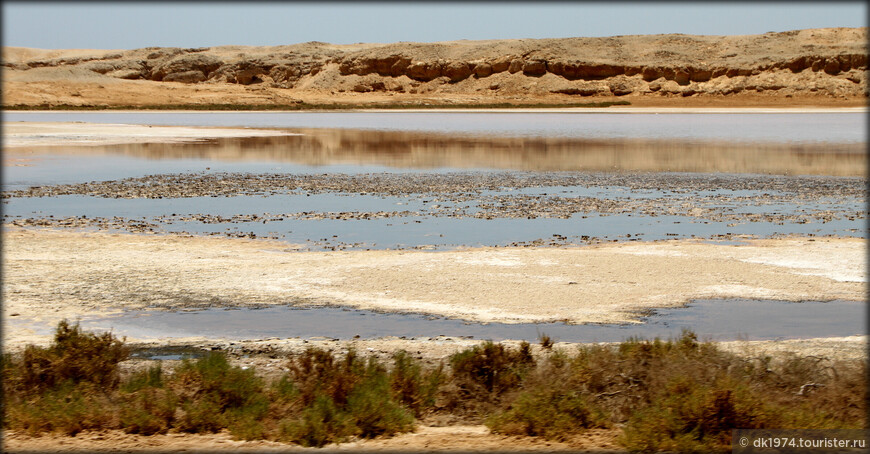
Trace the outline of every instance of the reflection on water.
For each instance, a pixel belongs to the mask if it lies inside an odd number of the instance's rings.
[[[615,109],[585,109],[572,112],[429,112],[115,112],[10,112],[4,114],[4,121],[82,121],[95,123],[268,128],[328,128],[430,132],[470,135],[487,135],[499,137],[550,137],[612,139],[701,140],[705,141],[803,143],[865,143],[867,139],[865,127],[867,116],[865,112],[811,113],[788,112],[778,113],[625,113]]]
[[[370,171],[372,166],[411,169],[499,169],[549,171],[606,171],[754,173],[788,175],[864,176],[867,162],[865,143],[733,143],[706,141],[650,139],[586,139],[582,138],[469,136],[434,133],[333,129],[293,129],[304,135],[210,140],[204,143],[170,144],[154,143],[83,147],[35,147],[7,151],[7,158],[27,156],[35,158],[45,155],[95,155],[159,160],[164,162],[139,163],[143,173],[150,166],[157,172],[187,172],[193,161],[216,161],[224,163],[221,169],[249,171],[250,164],[284,163],[309,167],[316,173],[319,166],[347,166],[347,171]],[[31,166],[47,166],[49,162],[33,160]]]
[[[151,224],[161,232],[277,237],[315,249],[428,247],[437,248],[478,245],[579,244],[591,241],[641,241],[693,237],[720,240],[740,236],[774,236],[780,234],[866,236],[864,179],[867,162],[863,115],[701,115],[419,114],[243,114],[89,113],[55,114],[20,113],[4,120],[53,121],[288,128],[303,135],[211,140],[200,143],[51,147],[4,150],[4,190],[98,181],[113,183],[126,178],[160,174],[173,181],[160,187],[161,177],[147,181],[148,190],[174,188],[185,178],[191,191],[203,182],[191,177],[233,172],[277,179],[295,174],[321,178],[315,187],[294,192],[269,186],[263,195],[247,192],[243,186],[235,193],[155,198],[117,199],[85,195],[7,198],[3,200],[4,222],[29,220],[48,225],[97,226],[111,230]],[[290,337],[413,336],[472,336],[476,338],[536,340],[542,330],[561,341],[620,340],[632,335],[668,337],[687,327],[719,339],[834,336],[863,333],[864,302],[794,303],[727,300],[695,303],[687,308],[662,310],[644,324],[631,326],[567,325],[482,325],[410,314],[381,314],[337,308],[299,309],[283,307],[258,310],[130,313],[120,318],[82,321],[85,328],[114,328],[117,334],[136,336]],[[470,176],[504,179],[486,192],[466,184],[445,185],[437,178],[421,192],[394,185],[344,185],[330,192],[319,182],[342,181],[373,174],[373,180],[391,180],[378,171],[409,184],[422,175],[450,180],[451,169],[474,169]],[[608,175],[596,184],[566,185],[557,181],[523,186],[490,170],[597,172]],[[862,178],[776,177],[745,174],[808,175]],[[234,182],[228,176],[217,178],[213,185],[225,188]],[[594,200],[571,211],[571,204],[592,196]]]

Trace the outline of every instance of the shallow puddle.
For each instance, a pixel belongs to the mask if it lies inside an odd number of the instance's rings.
[[[131,352],[130,357],[137,359],[164,360],[171,360],[194,359],[199,358],[205,355],[205,351],[199,348],[178,346],[161,346],[163,347],[140,348],[136,348]]]
[[[545,333],[558,341],[573,342],[617,342],[634,336],[649,339],[675,337],[684,329],[692,329],[700,338],[721,341],[742,339],[755,340],[849,336],[865,334],[866,303],[840,300],[828,301],[789,302],[769,300],[719,299],[694,301],[686,307],[655,310],[653,314],[642,318],[643,323],[620,325],[589,324],[573,325],[562,323],[514,324],[493,323],[485,324],[414,314],[383,313],[338,307],[295,308],[286,306],[257,309],[213,309],[173,312],[151,311],[133,311],[114,317],[81,320],[82,327],[91,330],[111,330],[117,335],[144,338],[201,336],[205,337],[238,339],[326,337],[344,339],[392,336],[411,338],[445,336],[495,340],[512,339],[534,341]]]

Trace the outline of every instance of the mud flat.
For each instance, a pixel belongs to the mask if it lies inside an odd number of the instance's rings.
[[[558,321],[606,323],[636,322],[638,313],[652,308],[679,305],[697,298],[761,298],[797,301],[838,299],[862,301],[866,294],[865,240],[853,238],[803,238],[748,241],[747,246],[719,245],[690,240],[559,248],[474,248],[444,252],[390,251],[299,252],[282,242],[214,238],[24,230],[8,227],[4,234],[4,316],[23,316],[51,323],[67,318],[131,309],[173,309],[284,304],[336,304],[373,310],[415,312],[486,322],[516,323]],[[7,343],[22,340],[23,333],[6,330]]]
[[[110,145],[136,143],[173,143],[194,142],[217,138],[248,137],[264,137],[293,134],[285,131],[252,129],[169,127],[145,125],[73,123],[55,122],[4,122],[3,127],[3,149],[14,149],[19,147],[40,146],[103,145]]]
[[[750,241],[747,245],[726,245],[684,240],[560,248],[481,248],[442,252],[374,251],[318,253],[299,253],[276,241],[22,229],[5,226],[3,248],[4,348],[17,352],[27,343],[46,344],[49,336],[11,328],[10,319],[26,318],[45,323],[92,314],[108,314],[132,307],[165,308],[226,307],[294,300],[304,305],[341,301],[345,304],[399,311],[415,308],[434,313],[453,313],[472,319],[572,318],[576,320],[632,320],[629,311],[701,294],[803,299],[836,297],[860,300],[866,297],[866,240],[851,238],[803,238]],[[433,365],[481,340],[440,336],[407,338],[385,337],[342,341],[326,338],[205,339],[193,338],[127,339],[136,351],[200,352],[225,351],[233,364],[254,368],[265,377],[286,373],[286,356],[314,346],[339,354],[349,349],[385,360],[401,349]],[[421,421],[414,433],[326,446],[325,450],[360,451],[564,451],[625,452],[618,442],[621,429],[591,429],[569,443],[494,434],[484,426],[432,419]],[[13,431],[4,431],[4,448],[14,451],[93,452],[186,450],[193,452],[293,452],[311,449],[271,442],[234,440],[228,433],[143,436],[114,431],[85,431],[74,437],[52,435],[33,437]],[[834,338],[721,342],[720,347],[746,357],[810,355],[830,361],[858,361],[867,357],[867,335]],[[123,371],[141,370],[155,363],[146,356],[122,362]],[[553,348],[570,351],[577,345],[559,341]],[[170,355],[165,356],[164,368],[179,363]],[[543,354],[541,345],[532,344],[533,354]]]

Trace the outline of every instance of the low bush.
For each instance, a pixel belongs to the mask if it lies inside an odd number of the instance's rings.
[[[316,347],[289,358],[289,372],[268,383],[253,370],[231,365],[223,353],[212,352],[196,360],[187,359],[167,375],[159,365],[120,379],[118,363],[127,357],[127,348],[110,334],[94,335],[62,321],[50,347],[27,347],[21,356],[3,356],[4,426],[32,434],[54,432],[72,435],[87,429],[117,429],[145,435],[171,431],[214,432],[226,429],[237,439],[272,439],[314,446],[342,442],[352,437],[377,437],[414,429],[415,418],[441,413],[471,421],[485,421],[493,432],[568,440],[590,428],[623,426],[622,442],[629,450],[690,452],[728,450],[732,428],[867,428],[867,363],[840,363],[814,356],[745,357],[727,353],[687,332],[668,341],[631,339],[616,345],[584,345],[572,353],[549,346],[540,360],[536,361],[527,342],[514,349],[488,341],[450,356],[448,373],[444,366],[424,367],[405,351],[394,354],[390,368],[373,358],[363,359],[352,350],[340,356]]]
[[[362,377],[365,369],[364,361],[360,359],[354,350],[349,350],[341,361],[336,361],[331,352],[317,348],[308,348],[300,355],[291,359],[289,366],[292,378],[296,385],[303,405],[307,406],[312,404],[317,396],[322,395],[328,396],[339,405],[345,405],[351,390]]]
[[[666,451],[695,452],[731,451],[731,431],[735,428],[751,429],[781,427],[781,420],[775,411],[764,404],[761,396],[751,393],[746,386],[725,377],[711,384],[702,383],[689,377],[679,377],[672,380],[650,406],[635,413],[629,420],[624,432],[623,444],[630,450],[648,452]]]
[[[405,351],[399,351],[393,355],[393,369],[389,372],[390,386],[393,394],[398,401],[413,412],[415,417],[420,417],[428,410],[434,406],[439,387],[447,380],[442,363],[436,368],[423,369],[419,363]]]
[[[178,367],[170,385],[179,397],[183,414],[178,420],[177,429],[188,432],[217,432],[238,419],[256,420],[262,418],[268,409],[268,399],[265,393],[263,380],[257,376],[254,369],[243,369],[237,366],[231,366],[223,353],[211,352],[194,361],[187,359]]]
[[[65,319],[58,324],[53,342],[48,348],[29,345],[25,348],[21,361],[9,363],[11,370],[8,385],[24,392],[38,392],[69,383],[77,384],[85,382],[94,384],[106,389],[114,389],[119,383],[118,363],[128,358],[129,352],[126,346],[109,332],[97,334],[82,331],[78,323],[71,326]]]
[[[389,377],[385,369],[373,359],[369,360],[364,376],[354,388],[348,398],[346,410],[353,418],[359,437],[370,438],[381,435],[389,435],[410,430],[414,428],[414,419],[413,414],[404,408],[392,396]]]
[[[291,372],[295,385],[279,381],[276,388],[287,395],[297,396],[304,409],[297,418],[286,419],[281,423],[279,438],[310,446],[322,446],[328,443],[341,441],[350,436],[372,437],[391,434],[412,429],[414,421],[413,413],[401,405],[403,399],[423,405],[426,399],[426,388],[417,365],[401,354],[397,358],[397,364],[392,375],[374,358],[363,360],[352,350],[336,360],[330,352],[312,347],[291,361]],[[402,394],[394,391],[393,384],[406,392]]]
[[[554,345],[554,341],[550,336],[545,333],[542,333],[539,337],[539,343],[541,347],[548,350],[552,349],[553,345]]]
[[[453,379],[464,389],[476,398],[486,398],[490,395],[498,396],[518,386],[527,372],[535,365],[528,342],[523,342],[518,350],[511,350],[502,345],[488,341],[480,345],[462,351],[451,356],[450,361],[453,373]]]
[[[540,436],[549,439],[564,440],[586,428],[607,427],[607,419],[603,412],[590,403],[587,397],[577,392],[562,389],[552,388],[550,389],[537,389],[521,393],[506,411],[496,413],[488,419],[486,424],[493,432],[514,435]]]
[[[3,362],[4,426],[15,428],[34,434],[45,432],[56,432],[72,435],[87,429],[114,428],[118,426],[118,404],[111,395],[118,385],[120,377],[118,363],[126,359],[129,353],[122,341],[115,338],[111,333],[95,334],[82,331],[78,324],[71,325],[65,319],[58,324],[53,341],[48,347],[27,346],[19,359],[6,355]]]
[[[34,435],[47,432],[52,432],[67,435],[74,435],[84,430],[93,429],[107,429],[116,428],[116,406],[107,395],[89,383],[75,384],[67,383],[24,398],[20,395],[4,397],[5,412],[5,426]]]
[[[193,400],[182,401],[181,406],[182,414],[177,420],[174,427],[183,432],[198,433],[213,433],[219,431],[227,426],[227,422],[226,415],[222,409],[220,404],[211,396],[204,397]]]
[[[303,410],[299,418],[289,418],[281,421],[279,437],[282,441],[295,442],[307,447],[321,447],[330,443],[343,441],[354,433],[354,425],[349,415],[339,409],[332,398],[322,394],[315,396],[311,404]]]
[[[125,432],[146,435],[165,433],[173,426],[174,419],[178,402],[177,396],[169,389],[149,386],[140,388],[132,392],[121,394],[120,415],[120,426]]]
[[[139,371],[131,375],[128,379],[121,383],[120,389],[124,392],[132,393],[145,388],[160,388],[164,387],[163,371],[162,366],[159,362],[156,366],[152,366],[142,371]]]

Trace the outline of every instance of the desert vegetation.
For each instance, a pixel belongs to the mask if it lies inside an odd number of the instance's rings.
[[[356,438],[380,437],[413,430],[418,421],[445,414],[470,423],[484,423],[494,432],[571,442],[588,428],[622,427],[621,443],[630,451],[729,451],[732,428],[866,428],[866,362],[838,362],[815,356],[750,357],[735,355],[700,340],[690,331],[670,340],[631,339],[618,344],[585,345],[574,350],[555,348],[549,338],[536,355],[528,342],[513,348],[488,341],[457,353],[438,364],[425,363],[402,351],[385,362],[350,351],[337,354],[317,347],[286,358],[286,372],[276,377],[232,365],[225,352],[211,351],[170,368],[157,365],[123,374],[119,365],[129,357],[129,347],[109,333],[97,334],[82,331],[78,325],[60,322],[53,343],[47,347],[28,346],[21,354],[3,356],[4,428],[33,434],[54,433],[73,435],[87,429],[116,429],[144,435],[170,432],[207,433],[227,429],[237,439],[266,439],[309,446],[323,446]]]

